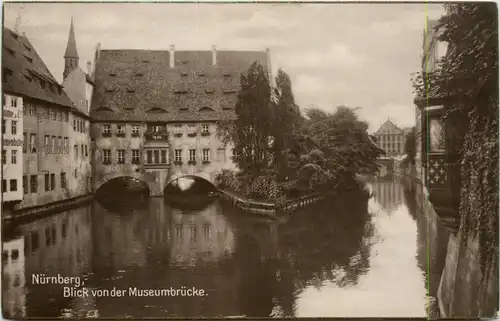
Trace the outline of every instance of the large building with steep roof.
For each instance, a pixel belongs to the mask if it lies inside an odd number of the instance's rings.
[[[405,130],[401,129],[388,119],[374,134],[377,140],[377,144],[380,148],[384,150],[387,156],[392,156],[403,155],[404,153],[405,134],[406,134]]]
[[[16,208],[21,209],[42,206],[58,201],[66,200],[77,196],[69,187],[77,185],[80,178],[72,169],[72,162],[74,157],[71,153],[70,141],[76,132],[86,130],[88,134],[89,123],[76,123],[74,116],[82,114],[76,109],[74,104],[63,89],[62,85],[58,83],[26,36],[4,27],[3,32],[2,78],[4,99],[8,100],[12,96],[22,100],[22,124],[17,131],[22,135],[22,151],[18,161],[22,163],[22,174],[18,186],[22,193],[22,201]],[[7,123],[7,128],[13,127]]]
[[[216,137],[217,121],[235,116],[234,110],[240,88],[240,75],[248,70],[254,61],[269,70],[269,51],[220,51],[215,48],[205,51],[176,51],[174,47],[164,51],[136,50],[101,50],[99,44],[95,56],[95,89],[91,105],[92,135],[95,140],[94,174],[97,188],[109,180],[119,176],[131,176],[149,182],[154,195],[160,195],[168,182],[183,175],[198,176],[213,182],[213,175],[220,169],[234,169],[231,147],[224,144]]]

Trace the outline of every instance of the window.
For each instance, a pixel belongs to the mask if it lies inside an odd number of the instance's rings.
[[[69,144],[68,137],[64,137],[64,153],[68,153],[69,149]]]
[[[46,153],[50,153],[50,148],[49,143],[50,137],[47,135],[45,135],[44,140],[44,149]]]
[[[54,190],[55,188],[55,174],[52,174],[50,175],[51,179],[51,190]]]
[[[174,136],[178,137],[182,136],[182,125],[175,125],[174,128]]]
[[[139,127],[138,125],[134,125],[133,127],[132,125],[132,135],[134,135],[138,136],[139,134]]]
[[[4,149],[2,149],[2,158],[1,160],[2,164],[6,164],[7,155],[7,151]]]
[[[56,138],[57,137],[53,136],[51,138],[51,152],[54,153],[56,152]]]
[[[188,125],[188,136],[192,136],[191,137],[195,135],[196,135],[196,126],[194,125]]]
[[[204,162],[208,162],[209,160],[209,154],[210,150],[208,149],[203,149],[202,154],[202,161]]]
[[[89,146],[85,145],[85,157],[88,157],[88,147]]]
[[[77,169],[75,169],[74,172],[74,177],[77,178]]]
[[[160,160],[159,157],[159,150],[153,150],[153,162],[156,164],[158,164]]]
[[[132,152],[132,163],[134,164],[138,164],[139,162],[139,150],[137,149],[133,149]]]
[[[31,151],[32,153],[36,153],[37,152],[36,139],[36,134],[30,134],[30,143]]]
[[[13,135],[17,135],[17,121],[12,120],[11,123],[11,134]]]
[[[10,179],[10,189],[11,193],[13,191],[17,191],[17,179]]]
[[[54,121],[58,120],[57,119],[56,116],[56,112],[51,110],[50,113],[50,119]]]
[[[50,110],[51,109],[47,108],[45,110],[45,118],[48,119],[50,118]]]
[[[106,163],[110,163],[111,161],[111,150],[107,149],[103,150],[103,162]]]
[[[118,163],[120,164],[124,164],[125,162],[125,150],[121,150],[123,149],[119,150],[118,151]]]
[[[28,180],[26,175],[24,175],[23,178],[23,192],[24,194],[28,194],[29,189],[27,188],[29,187],[28,184]]]
[[[2,193],[8,192],[7,191],[7,180],[3,179],[2,180]]]
[[[31,175],[30,178],[30,187],[31,193],[37,193],[38,191],[38,186],[37,175]]]
[[[196,150],[194,149],[190,149],[189,152],[189,161],[192,162],[196,161]]]
[[[17,99],[18,101],[17,97],[11,97],[11,107],[17,107]]]
[[[60,180],[61,188],[64,189],[66,188],[66,172],[65,174],[64,172],[60,174]]]
[[[45,190],[45,191],[49,191],[50,189],[49,174],[45,174],[44,176]]]
[[[28,110],[29,112],[28,106],[26,103],[25,106],[23,109],[23,113],[24,115],[28,115]]]
[[[11,150],[11,163],[13,164],[17,164],[17,150]]]
[[[108,124],[104,125],[103,126],[103,133],[106,134],[110,134],[111,132],[111,126]]]
[[[161,162],[162,164],[166,164],[167,162],[167,152],[168,151],[164,150],[159,151],[161,152]]]
[[[27,147],[28,143],[27,134],[25,131],[23,134],[23,153],[26,153],[27,151]]]
[[[35,106],[31,104],[29,106],[29,114],[30,116],[34,116],[36,115]]]
[[[430,120],[429,126],[430,146],[430,150],[431,152],[442,151],[445,149],[445,140],[443,123],[441,119],[437,118],[434,118]]]
[[[74,118],[73,123],[73,127],[74,131],[77,131],[77,122]]]
[[[208,124],[203,124],[201,127],[201,134],[204,135],[208,135],[209,133],[209,128]]]
[[[81,157],[83,158],[85,154],[85,151],[83,143],[81,146]]]
[[[125,136],[125,125],[117,125],[117,135],[121,136]]]
[[[75,158],[78,158],[78,145],[75,144],[74,147],[74,152]]]
[[[174,158],[175,162],[182,162],[182,150],[180,149],[175,149],[174,152]]]
[[[151,150],[147,150],[146,155],[146,161],[148,164],[152,164],[153,162],[153,151]]]
[[[5,106],[6,104],[6,96],[4,95],[2,95],[2,106]]]
[[[6,120],[2,120],[2,134],[5,134],[6,133],[6,129],[7,125],[6,124]]]
[[[60,135],[57,140],[57,145],[58,153],[62,153],[64,148],[63,143],[63,139]]]

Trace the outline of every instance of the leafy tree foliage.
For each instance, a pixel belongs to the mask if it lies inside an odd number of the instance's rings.
[[[415,132],[415,127],[412,127],[410,131],[406,134],[405,139],[404,151],[407,156],[407,159],[410,164],[415,164],[416,141],[414,140],[416,139]]]
[[[241,87],[235,109],[236,119],[232,121],[221,123],[223,139],[232,141],[236,155],[234,160],[238,166],[244,173],[258,175],[268,168],[271,160],[272,147],[270,137],[272,137],[273,115],[271,96],[271,88],[264,67],[254,62],[246,74],[241,74]]]
[[[274,117],[273,120],[273,131],[274,143],[273,147],[274,151],[276,172],[278,180],[282,180],[286,177],[289,170],[288,158],[288,154],[292,144],[293,139],[293,135],[300,123],[301,117],[299,108],[295,102],[290,78],[283,70],[279,69],[276,77],[275,100],[273,108]]]

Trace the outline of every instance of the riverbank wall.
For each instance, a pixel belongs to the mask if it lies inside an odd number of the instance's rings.
[[[273,219],[277,218],[282,214],[289,214],[297,210],[318,202],[324,200],[327,195],[318,193],[313,194],[287,201],[283,204],[278,205],[278,204],[267,202],[261,202],[247,199],[228,190],[219,189],[221,199],[232,204],[235,207],[245,212],[255,214],[262,215]]]
[[[439,269],[433,262],[428,262],[430,269],[430,277],[431,296],[435,293],[441,318],[461,318],[494,317],[498,311],[499,302],[498,287],[499,282],[498,273],[498,255],[494,255],[484,267],[480,265],[480,244],[475,230],[465,231],[461,226],[457,233],[447,233],[446,248],[444,264],[438,280],[436,273],[433,268]],[[431,237],[428,247],[430,261],[437,256],[432,255],[433,247],[432,236],[436,234],[437,228],[440,220],[430,201],[427,189],[417,178],[415,166],[412,166],[393,173],[401,177],[410,180],[417,190],[417,205],[424,215],[428,224],[428,232]]]
[[[53,202],[38,206],[29,207],[27,208],[13,209],[2,213],[2,217],[3,223],[7,224],[18,223],[33,220],[37,218],[57,212],[68,210],[74,208],[90,203],[94,198],[94,194],[88,194],[76,197]]]

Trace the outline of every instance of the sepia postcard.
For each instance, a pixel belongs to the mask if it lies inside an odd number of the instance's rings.
[[[4,319],[285,318],[319,317],[338,318],[494,318],[498,312],[498,213],[499,209],[498,108],[498,11],[496,3],[278,2],[7,2],[3,3],[1,144],[2,314]]]

